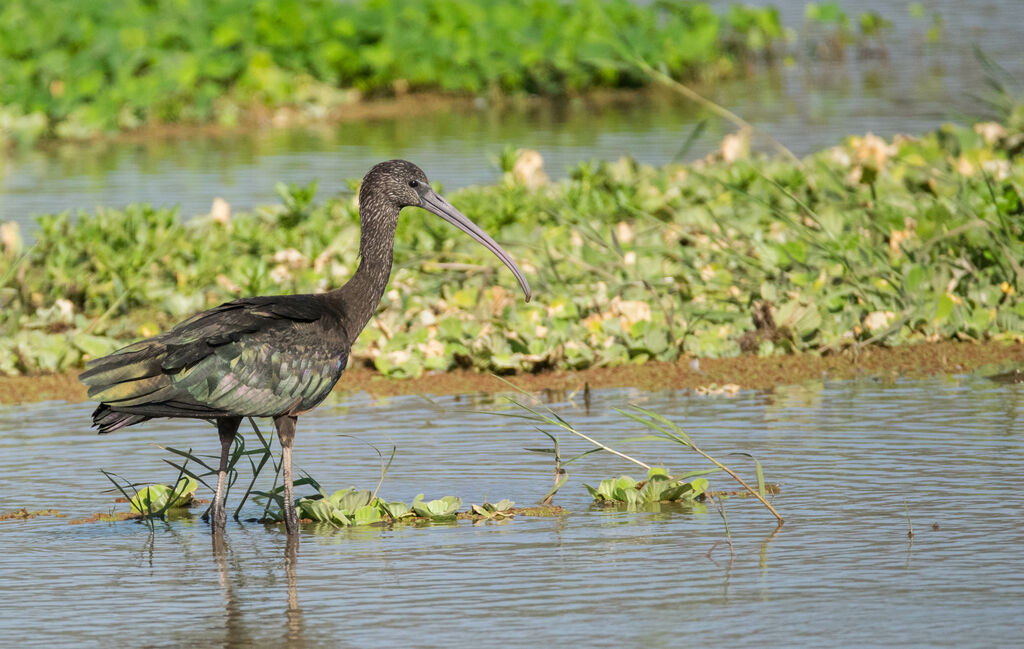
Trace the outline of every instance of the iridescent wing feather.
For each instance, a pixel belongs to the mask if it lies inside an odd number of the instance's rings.
[[[324,319],[327,313],[319,296],[304,295],[246,299],[230,302],[190,318],[164,334],[132,344],[107,356],[90,362],[80,378],[89,388],[89,397],[102,402],[94,414],[94,422],[104,433],[154,417],[274,416],[293,411],[298,412],[314,407],[330,392],[346,365],[349,347]]]

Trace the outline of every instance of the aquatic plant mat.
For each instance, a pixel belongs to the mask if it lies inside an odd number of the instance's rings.
[[[487,521],[507,521],[519,517],[551,517],[568,515],[569,511],[557,505],[542,505],[519,507],[510,507],[496,512],[485,509],[490,502],[483,505],[474,505],[465,511],[460,511],[450,520],[436,521],[427,516],[413,516],[389,522],[375,521],[371,524],[377,525],[392,524],[429,524],[435,522],[449,522],[453,520],[469,520],[475,524]],[[89,517],[67,520],[67,524],[76,525],[99,522],[144,521],[146,516],[134,511],[126,512],[112,510],[108,512],[98,512]],[[5,521],[27,520],[39,516],[65,517],[56,510],[29,511],[25,509],[21,509],[8,512],[0,513],[0,522]],[[304,517],[299,520],[315,532],[328,531],[342,527],[328,522]],[[165,515],[166,520],[176,520],[198,516],[198,512],[181,509]],[[189,508],[209,504],[209,501],[197,501],[190,504]],[[116,498],[115,503],[124,503],[124,498]],[[277,523],[277,521],[262,521],[270,523]],[[261,522],[254,519],[250,522]]]
[[[865,378],[893,379],[980,372],[993,375],[1024,363],[1024,344],[996,342],[980,343],[941,342],[889,348],[870,347],[857,354],[848,353],[825,356],[806,354],[764,357],[746,355],[730,358],[685,359],[678,362],[649,362],[645,364],[516,375],[515,383],[530,391],[618,387],[640,387],[648,390],[712,388],[716,386],[736,385],[741,389],[764,389],[811,380]],[[507,390],[507,385],[489,374],[460,370],[402,379],[391,378],[369,369],[355,367],[347,370],[335,390],[339,393],[366,392],[374,396],[392,396],[414,394],[462,394],[478,392],[492,393]],[[12,404],[51,400],[85,401],[85,388],[77,380],[77,371],[63,373],[31,376],[0,377],[0,403]]]
[[[536,299],[525,304],[485,249],[441,223],[409,214],[396,231],[394,271],[379,310],[351,350],[350,368],[372,368],[395,379],[460,369],[509,374],[624,366],[653,361],[687,363],[691,358],[859,354],[868,348],[951,341],[1020,343],[1024,322],[1024,231],[1021,227],[1024,131],[1024,108],[1006,117],[1006,124],[984,122],[971,128],[946,126],[917,138],[858,137],[800,160],[749,154],[750,133],[728,135],[719,153],[689,165],[646,166],[631,160],[580,163],[560,182],[521,169],[530,152],[507,151],[500,156],[501,182],[452,193],[453,202],[504,245],[530,279]],[[209,216],[184,221],[176,210],[143,205],[41,216],[30,247],[12,223],[0,227],[0,375],[70,371],[127,343],[162,332],[189,315],[239,296],[319,292],[346,282],[356,265],[358,218],[355,202],[346,194],[318,202],[313,181],[305,186],[277,183],[281,203],[238,214],[224,205]]]
[[[573,488],[585,487],[598,507],[611,507],[627,511],[669,512],[661,507],[674,505],[680,514],[705,513],[709,502],[718,508],[731,549],[732,542],[722,500],[740,492],[755,497],[783,526],[783,519],[769,500],[779,493],[777,485],[766,485],[762,465],[750,452],[731,452],[730,456],[745,456],[754,462],[756,490],[734,471],[700,448],[681,426],[663,415],[633,403],[627,408],[612,408],[622,419],[641,425],[646,434],[618,439],[613,443],[662,442],[690,451],[714,466],[673,474],[667,467],[652,465],[626,454],[580,430],[535,395],[500,377],[494,377],[514,393],[503,395],[510,407],[489,414],[524,421],[551,441],[551,447],[526,447],[522,451],[547,455],[553,459],[554,485],[534,506],[518,506],[510,498],[493,501],[484,496],[482,503],[465,506],[462,498],[451,495],[429,500],[421,492],[408,503],[379,496],[399,447],[393,444],[388,452],[357,436],[340,434],[372,449],[379,462],[379,478],[374,489],[343,488],[330,492],[312,475],[303,469],[293,484],[307,492],[294,501],[299,519],[311,531],[322,533],[349,527],[382,527],[406,524],[446,524],[468,519],[475,524],[510,520],[518,516],[540,517],[561,516],[570,513],[552,501],[569,481],[568,465],[598,453],[606,453],[644,469],[647,475],[638,481],[627,474],[600,480],[597,487],[574,481]],[[176,470],[176,477],[167,484],[140,484],[105,469],[100,470],[120,496],[114,503],[128,503],[131,512],[102,512],[69,523],[139,521],[153,527],[156,520],[191,518],[189,509],[208,502],[195,498],[200,484],[212,493],[217,491],[208,480],[219,473],[209,462],[216,458],[169,446],[158,446],[173,456],[161,460]],[[245,503],[251,500],[263,508],[260,516],[243,519],[251,523],[281,524],[285,516],[285,487],[280,483],[282,464],[273,447],[275,436],[263,434],[255,418],[247,419],[258,445],[241,432],[235,436],[224,470],[225,500],[229,500],[234,485],[246,486],[240,499],[235,495],[234,519],[241,522]],[[714,491],[706,476],[722,472],[744,488],[742,492]],[[565,458],[559,438],[564,435],[584,440],[592,447]],[[0,518],[27,519],[39,514],[57,514],[56,510],[32,513],[22,509]],[[264,483],[272,478],[271,487],[253,488],[265,471]],[[209,508],[200,517],[209,521]],[[523,430],[509,432],[518,436]]]

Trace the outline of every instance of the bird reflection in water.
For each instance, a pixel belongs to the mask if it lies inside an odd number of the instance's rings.
[[[218,581],[224,597],[225,618],[223,648],[236,648],[272,645],[263,639],[258,641],[252,637],[243,616],[242,603],[238,594],[232,572],[241,573],[241,567],[233,564],[230,546],[224,533],[216,532],[212,534],[212,551],[218,574]],[[287,602],[282,646],[292,649],[300,649],[309,646],[306,638],[303,612],[299,604],[297,585],[297,572],[299,539],[298,535],[287,535],[284,550],[284,570],[287,587]]]
[[[298,558],[299,537],[295,535],[288,535],[286,540],[285,559],[285,570],[288,592],[288,606],[286,612],[287,625],[286,630],[287,647],[297,647],[304,646],[304,623],[302,611],[298,601],[296,573]]]

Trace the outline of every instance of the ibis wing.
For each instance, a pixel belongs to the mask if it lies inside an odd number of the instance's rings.
[[[89,388],[89,397],[102,402],[107,409],[147,417],[212,417],[230,415],[271,416],[292,410],[311,409],[329,393],[347,363],[348,346],[325,334],[322,301],[314,295],[246,299],[227,303],[186,320],[168,332],[134,344],[91,362],[80,378]]]

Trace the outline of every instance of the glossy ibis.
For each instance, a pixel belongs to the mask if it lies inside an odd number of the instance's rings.
[[[395,160],[377,164],[365,175],[359,194],[361,228],[359,269],[343,287],[324,293],[245,298],[229,302],[191,317],[165,333],[140,341],[89,363],[79,379],[89,387],[89,397],[101,402],[91,416],[101,435],[157,417],[209,419],[215,421],[222,444],[217,489],[211,512],[213,530],[222,529],[226,523],[225,480],[229,451],[243,417],[272,417],[281,443],[285,522],[288,534],[296,534],[298,522],[294,504],[291,455],[297,417],[318,405],[332,390],[346,366],[351,347],[375,311],[388,283],[393,260],[394,238],[400,210],[408,205],[425,208],[467,233],[501,259],[514,274],[529,301],[530,288],[521,270],[494,240],[432,189],[423,171],[409,161]]]

